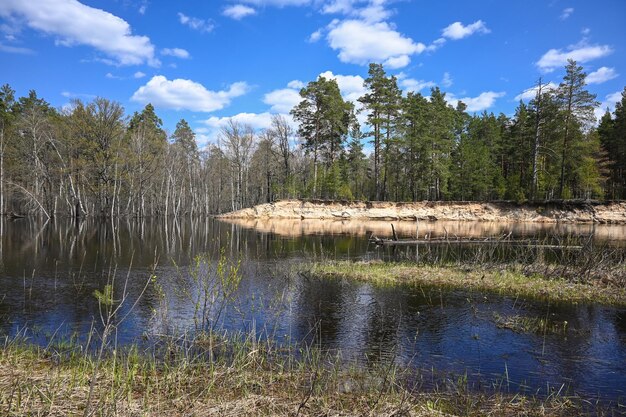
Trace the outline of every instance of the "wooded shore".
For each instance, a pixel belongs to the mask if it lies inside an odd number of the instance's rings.
[[[228,219],[303,219],[356,220],[397,220],[412,221],[421,220],[513,222],[626,224],[626,202],[574,201],[556,201],[520,203],[503,201],[499,202],[435,202],[431,201],[407,202],[339,201],[335,200],[281,200],[223,214],[217,217]]]

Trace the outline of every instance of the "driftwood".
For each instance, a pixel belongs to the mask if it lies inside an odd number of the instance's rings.
[[[452,239],[449,236],[447,230],[445,230],[445,236],[433,238],[428,234],[421,238],[410,239],[398,239],[394,226],[391,224],[392,229],[393,239],[387,239],[379,238],[373,235],[370,237],[369,242],[379,246],[396,246],[419,245],[436,245],[479,244],[502,244],[508,246],[528,246],[540,248],[553,248],[582,249],[582,246],[576,245],[567,245],[545,244],[537,240],[529,239],[511,239],[511,233],[501,236],[493,236],[477,238],[473,237],[460,237],[455,235]]]

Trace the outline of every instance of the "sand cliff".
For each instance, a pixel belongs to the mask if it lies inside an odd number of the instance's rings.
[[[538,203],[488,202],[483,203],[475,202],[375,202],[308,200],[282,200],[236,211],[220,215],[221,218],[244,219],[302,219],[369,220],[428,220],[510,222],[569,223],[626,224],[626,202],[611,202],[607,203],[575,201],[571,202],[565,201]]]

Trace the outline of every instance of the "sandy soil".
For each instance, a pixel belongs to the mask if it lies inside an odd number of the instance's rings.
[[[607,203],[585,202],[554,202],[519,204],[507,202],[492,202],[486,203],[466,202],[351,202],[312,200],[283,200],[277,202],[265,204],[221,215],[218,217],[229,219],[300,219],[373,220],[429,220],[507,222],[568,223],[626,224],[626,203],[622,202]]]

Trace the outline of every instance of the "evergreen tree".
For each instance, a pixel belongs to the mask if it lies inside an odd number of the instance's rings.
[[[307,86],[300,91],[300,95],[303,99],[291,112],[295,120],[299,123],[298,134],[304,141],[304,147],[308,153],[313,153],[313,196],[317,196],[318,170],[318,164],[320,160],[325,163],[325,169],[330,168],[341,153],[343,144],[347,137],[351,127],[356,121],[353,104],[342,99],[337,83],[335,79],[328,80],[320,75],[317,81],[309,82]]]
[[[599,104],[596,100],[596,95],[589,93],[585,88],[586,75],[582,67],[572,60],[568,60],[566,67],[566,73],[557,91],[557,97],[560,104],[564,119],[564,129],[561,148],[560,175],[558,195],[562,198],[570,196],[565,192],[566,178],[566,172],[573,173],[576,166],[576,160],[579,155],[574,154],[574,150],[581,149],[577,142],[583,139],[581,130],[595,120],[594,110]],[[570,177],[570,184],[574,181]]]

